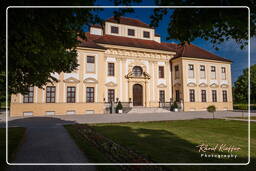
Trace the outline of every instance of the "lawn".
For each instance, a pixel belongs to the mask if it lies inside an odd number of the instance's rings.
[[[239,119],[243,119],[247,120],[249,118],[247,117],[228,117],[231,118]],[[250,119],[252,120],[256,120],[256,116],[251,116]]]
[[[21,143],[25,133],[25,128],[18,127],[8,128],[8,143],[9,151],[8,149],[9,154],[8,157],[9,157],[8,161],[10,162],[14,160],[15,159],[15,155],[17,151],[19,146]],[[0,157],[1,163],[0,170],[4,170],[7,166],[6,162],[5,164],[6,158],[6,142],[5,144],[6,129],[4,128],[0,128],[0,140],[1,138],[0,145]]]
[[[247,123],[239,121],[215,120],[198,119],[198,120],[175,121],[157,122],[124,123],[116,124],[93,124],[89,126],[93,127],[98,132],[120,144],[135,151],[139,154],[142,154],[159,163],[193,163],[191,162],[200,163],[213,162],[217,163],[226,162],[232,162],[247,163],[248,148],[247,143]],[[203,143],[211,145],[222,144],[233,145],[242,149],[237,152],[232,152],[232,154],[238,154],[238,159],[217,159],[201,158],[196,146]],[[237,167],[223,166],[207,166],[206,168],[202,166],[190,166],[188,170],[220,170],[233,168],[233,170],[254,170],[252,165],[250,166],[241,166]],[[251,137],[251,152],[252,160],[255,164],[256,153],[256,139]],[[189,166],[169,166],[174,170],[187,170]],[[256,124],[251,124],[251,132],[256,132]],[[225,153],[218,152],[218,154],[229,154]],[[98,160],[94,162],[102,162]],[[82,148],[82,145],[77,144]]]

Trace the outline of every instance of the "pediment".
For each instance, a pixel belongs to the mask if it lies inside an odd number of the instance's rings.
[[[217,88],[219,86],[215,83],[214,83],[209,86],[212,88]]]
[[[208,85],[204,83],[202,83],[198,85],[200,86],[198,87],[207,87]]]
[[[143,72],[141,76],[135,76],[133,72],[132,71],[128,73],[125,77],[126,78],[135,78],[146,79],[150,79],[150,75],[146,72]]]
[[[227,84],[223,84],[222,83],[221,88],[228,88],[230,86]]]
[[[187,86],[192,87],[196,87],[197,85],[195,83],[191,82],[187,84]]]
[[[86,78],[86,80],[85,78],[83,82],[86,83],[92,83],[97,84],[99,82],[94,78]]]
[[[180,87],[182,85],[180,83],[176,83],[175,82],[174,87]]]
[[[168,87],[164,84],[162,83],[157,86],[159,88],[164,88]]]
[[[110,87],[114,87],[118,85],[116,84],[115,83],[111,81],[112,82],[105,83],[105,86]]]
[[[73,77],[70,77],[66,79],[62,82],[69,83],[77,83],[81,82],[77,79]]]

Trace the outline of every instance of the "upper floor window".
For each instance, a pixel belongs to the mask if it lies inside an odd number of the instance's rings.
[[[195,102],[195,90],[194,89],[190,89],[189,92],[190,103],[191,102]]]
[[[113,33],[118,34],[119,30],[119,28],[115,26],[111,26],[111,33]]]
[[[87,60],[86,71],[89,72],[95,72],[95,57],[93,56],[87,56]]]
[[[32,87],[30,87],[29,86],[28,91],[25,95],[24,93],[23,99],[23,103],[33,103],[34,93],[34,88]]]
[[[90,102],[90,103],[94,102],[94,87],[87,87],[86,90],[86,102]]]
[[[76,97],[76,87],[72,86],[68,86],[70,87],[67,87],[67,103],[75,103],[76,99],[75,101]]]
[[[212,90],[212,102],[217,102],[217,91],[216,90]]]
[[[225,67],[221,67],[221,77],[224,81],[226,78],[226,68]]]
[[[115,93],[114,89],[108,89],[108,102],[114,102],[115,98]]]
[[[159,93],[159,98],[160,102],[165,102],[165,91],[164,90],[160,90]]]
[[[133,67],[133,75],[136,76],[141,76],[142,74],[142,68],[140,66],[137,66]]]
[[[222,91],[223,97],[223,102],[227,102],[227,91],[225,90]]]
[[[178,79],[180,77],[179,74],[179,66],[177,64],[175,67],[175,79]]]
[[[54,86],[47,86],[46,89],[46,103],[55,103],[55,101],[56,87]]]
[[[143,31],[143,37],[146,38],[150,38],[150,32],[146,31]]]
[[[205,70],[205,66],[204,65],[200,65],[200,78],[206,78]]]
[[[164,66],[159,66],[159,78],[164,78]]]
[[[188,77],[190,78],[194,78],[194,65],[193,64],[189,64],[188,67],[189,67],[188,70],[189,70],[188,73]]]
[[[108,63],[108,76],[114,76],[114,70],[115,72],[114,67],[114,63]]]
[[[206,90],[201,90],[201,102],[206,102]]]
[[[216,67],[215,66],[211,66],[211,79],[216,79]]]
[[[133,29],[128,29],[128,35],[131,36],[135,36],[135,30]]]

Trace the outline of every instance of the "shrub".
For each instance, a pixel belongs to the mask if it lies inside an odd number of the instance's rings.
[[[118,113],[118,110],[122,110],[123,108],[123,107],[120,101],[119,101],[116,107],[116,113]]]
[[[179,108],[178,107],[176,100],[171,106],[170,110],[173,111],[174,111],[175,108]]]
[[[208,105],[207,110],[208,112],[213,114],[213,120],[214,118],[214,112],[216,111],[216,107],[213,105],[209,106]]]

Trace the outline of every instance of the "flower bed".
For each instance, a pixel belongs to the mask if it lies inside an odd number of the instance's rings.
[[[138,154],[133,151],[122,146],[116,143],[110,139],[105,137],[97,132],[87,125],[83,124],[85,125],[74,125],[76,126],[78,131],[84,139],[85,139],[92,144],[104,154],[108,159],[114,163],[154,163],[153,161],[143,156]],[[158,166],[152,165],[151,166],[147,165],[119,165],[122,170],[168,170],[168,169],[162,166]]]

